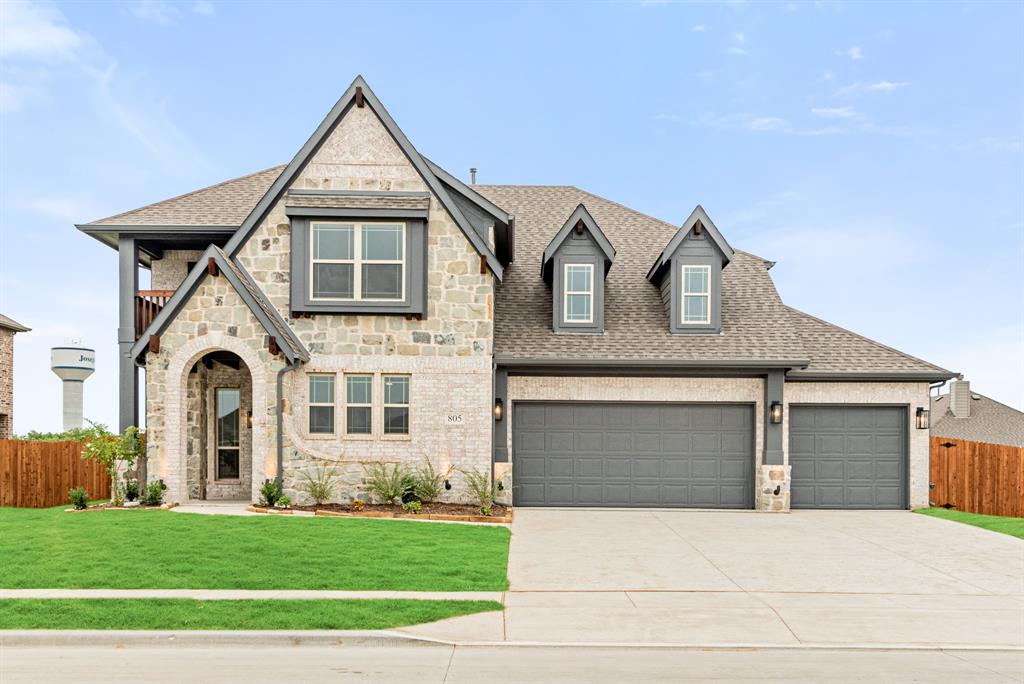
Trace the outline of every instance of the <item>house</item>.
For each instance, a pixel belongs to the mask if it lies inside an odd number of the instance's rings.
[[[771,280],[772,262],[736,248],[699,205],[681,224],[667,223],[572,186],[468,185],[417,151],[361,76],[357,78],[289,163],[85,225],[78,229],[118,250],[120,262],[120,426],[137,424],[137,370],[144,369],[149,478],[163,478],[171,500],[254,497],[264,478],[277,478],[295,498],[300,475],[326,462],[341,470],[346,497],[362,483],[364,463],[432,461],[439,468],[455,467],[449,499],[468,497],[460,470],[492,471],[518,506],[683,506],[787,510],[793,507],[896,508],[928,505],[928,430],[915,428],[929,406],[929,386],[954,374],[784,305]],[[154,291],[138,292],[138,267],[151,269]]]
[[[0,313],[0,439],[11,439],[13,432],[14,398],[13,385],[14,373],[14,336],[21,332],[27,332],[31,329]]]
[[[1019,447],[1024,447],[1024,413],[970,390],[970,382],[961,378],[951,381],[949,393],[932,397],[930,411],[931,435],[956,440],[964,440]]]

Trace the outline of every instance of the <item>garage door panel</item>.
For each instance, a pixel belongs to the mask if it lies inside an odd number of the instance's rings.
[[[901,407],[828,406],[790,406],[790,427],[789,462],[791,466],[791,494],[793,508],[902,508],[905,502],[906,458],[906,409]]]
[[[513,412],[513,496],[515,505],[580,506],[670,506],[751,507],[753,496],[753,451],[754,411],[751,405],[620,403],[516,403]]]

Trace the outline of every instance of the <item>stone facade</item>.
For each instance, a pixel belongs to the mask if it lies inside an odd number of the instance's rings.
[[[13,433],[13,368],[14,340],[15,332],[6,328],[0,328],[0,439],[10,439]]]
[[[290,319],[289,293],[291,226],[282,202],[276,203],[236,256],[309,351],[312,358],[297,371],[283,375],[284,406],[283,455],[285,492],[297,502],[305,501],[300,476],[326,463],[341,472],[340,500],[366,495],[361,486],[367,462],[400,462],[414,468],[428,457],[436,468],[481,469],[490,468],[493,324],[493,275],[481,272],[479,255],[436,197],[432,197],[428,217],[427,269],[427,314],[421,321],[399,315],[320,315]],[[203,493],[191,484],[198,474],[199,411],[190,408],[188,370],[207,352],[220,348],[239,354],[252,374],[251,496],[256,499],[262,479],[275,477],[277,466],[275,377],[285,363],[267,353],[266,333],[224,277],[207,277],[162,335],[159,354],[147,355],[147,422],[151,477],[166,478],[169,500],[187,500]],[[293,184],[298,188],[423,191],[428,188],[370,109],[351,108]],[[349,439],[339,432],[326,438],[308,433],[307,374],[322,372],[337,373],[335,412],[344,413],[344,372],[374,373],[374,400],[381,402],[380,375],[391,373],[410,375],[410,435],[380,435],[381,406],[374,406],[375,433],[367,439]],[[171,262],[154,268],[153,288],[178,286],[191,252],[170,252]],[[458,469],[452,475],[447,500],[467,500],[467,492]]]
[[[196,262],[202,257],[202,251],[188,250],[165,250],[162,259],[153,259],[151,270],[151,283],[150,288],[154,290],[175,290],[184,280],[188,273],[188,264]]]

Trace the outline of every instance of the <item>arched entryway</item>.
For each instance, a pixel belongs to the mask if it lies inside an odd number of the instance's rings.
[[[206,353],[196,360],[188,371],[185,396],[185,475],[187,500],[249,500],[252,488],[253,472],[253,383],[249,368],[239,355],[227,350],[214,350]]]

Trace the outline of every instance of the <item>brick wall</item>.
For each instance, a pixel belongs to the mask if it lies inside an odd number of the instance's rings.
[[[14,347],[13,347],[15,332],[4,328],[0,328],[0,439],[9,439],[13,432],[13,359]]]

